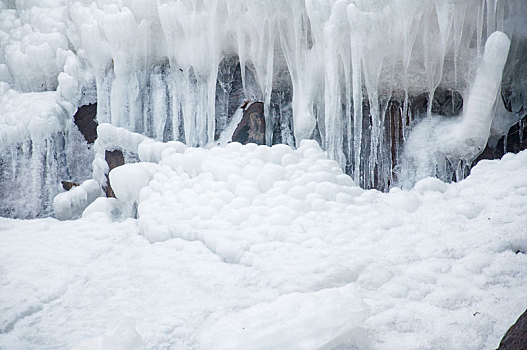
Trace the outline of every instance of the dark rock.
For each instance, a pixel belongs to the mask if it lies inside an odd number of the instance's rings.
[[[91,144],[94,143],[97,137],[97,124],[96,120],[97,104],[92,104],[88,105],[79,107],[79,108],[74,116],[74,121],[82,135],[83,135],[87,142]]]
[[[490,147],[488,143],[485,148],[481,154],[473,161],[472,167],[476,165],[479,161],[486,159],[488,160],[497,159],[501,158],[502,154],[495,149],[496,148]]]
[[[510,327],[501,341],[498,350],[527,350],[527,309],[518,319],[515,324]]]
[[[527,115],[509,129],[508,133],[499,140],[497,145],[497,149],[504,153],[512,152],[513,153],[518,153],[523,150],[527,149],[527,134],[525,131],[527,123]]]
[[[437,89],[434,95],[432,106],[432,113],[445,116],[456,116],[461,114],[463,106],[463,99],[461,94],[457,91],[448,90],[444,89]]]
[[[111,151],[106,150],[105,153],[105,159],[109,167],[109,169],[108,173],[113,169],[124,164],[125,164],[124,156],[122,151],[121,150],[117,150]],[[111,187],[108,175],[107,174],[107,179],[106,196],[109,197],[115,198],[115,195]]]
[[[456,116],[461,114],[463,106],[463,99],[461,94],[457,91],[450,90],[439,87],[435,90],[432,102],[431,112],[435,115],[448,116]],[[429,93],[423,93],[414,96],[410,96],[409,103],[413,115],[425,115],[428,109],[429,97]]]
[[[272,91],[270,106],[270,115],[268,119],[274,124],[272,138],[272,144],[286,144],[294,148],[295,146],[295,140],[293,131],[292,104],[292,84],[290,80],[281,84],[291,88],[284,91],[277,91],[278,87]],[[284,75],[289,79],[289,73],[285,71]],[[282,80],[286,79],[282,75]]]
[[[253,143],[263,145],[266,143],[265,138],[265,129],[264,104],[261,102],[256,102],[249,105],[244,111],[242,119],[235,131],[232,138],[232,142],[238,142],[242,144]]]
[[[385,129],[390,133],[389,141],[390,139],[391,170],[393,170],[396,166],[398,161],[399,153],[402,146],[403,140],[403,122],[402,109],[401,105],[398,101],[391,99],[388,104],[388,107],[386,111],[386,117],[385,121],[389,121],[389,128]]]
[[[263,94],[257,81],[254,66],[249,62],[246,63],[244,73],[242,70],[238,57],[229,57],[222,60],[218,67],[218,75],[216,85],[216,93],[215,106],[216,122],[215,139],[217,140],[221,133],[230,122],[232,117],[243,101],[248,99],[260,102],[263,98]],[[245,87],[242,83],[242,74],[244,75]]]
[[[68,181],[61,181],[62,186],[64,190],[68,191],[72,189],[74,187],[79,186],[79,184],[74,182]]]
[[[525,129],[527,129],[527,115],[510,128],[507,134],[501,137],[498,141],[496,147],[491,147],[488,143],[484,150],[476,159],[473,163],[472,166],[476,165],[480,160],[487,159],[491,160],[494,159],[499,159],[506,153],[518,153],[523,150],[527,149],[527,133]]]

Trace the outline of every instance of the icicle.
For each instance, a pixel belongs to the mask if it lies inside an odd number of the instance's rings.
[[[342,78],[341,66],[349,67],[349,45],[346,34],[349,30],[346,15],[347,2],[342,1],[335,4],[328,22],[325,26],[324,31],[325,92],[325,140],[324,145],[330,157],[338,161],[342,167],[346,167],[346,159],[343,150],[343,129],[347,123],[348,109],[349,101],[342,101],[342,96],[348,96],[342,92]],[[349,73],[347,77],[345,72],[345,90],[349,83]],[[342,105],[345,104],[345,110],[343,115]],[[349,139],[351,139],[351,130],[349,127]]]
[[[207,147],[220,146],[224,146],[232,141],[232,137],[238,125],[241,121],[243,116],[244,108],[238,108],[232,117],[229,123],[222,132],[217,140],[210,143]]]
[[[477,40],[477,50],[478,54],[481,54],[483,49],[483,25],[485,13],[485,1],[487,0],[480,0],[480,6],[478,7],[477,18],[476,36]]]
[[[363,108],[362,105],[362,67],[360,47],[356,47],[352,42],[351,47],[352,52],[353,92],[353,127],[354,137],[353,141],[354,155],[354,167],[353,176],[355,183],[362,184],[360,176],[360,170],[362,143]]]
[[[496,24],[496,0],[486,0],[486,11],[487,15],[486,18],[487,36],[488,36],[496,30],[495,26]]]

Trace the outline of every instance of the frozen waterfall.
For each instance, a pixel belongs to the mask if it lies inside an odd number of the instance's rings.
[[[179,140],[190,146],[204,146],[218,139],[225,128],[233,126],[231,121],[239,105],[246,99],[264,102],[267,145],[282,143],[295,147],[304,139],[314,139],[362,187],[386,190],[392,186],[410,184],[422,174],[433,174],[444,180],[459,179],[489,141],[494,143],[527,113],[527,4],[521,0],[259,0],[91,0],[8,0],[0,4],[0,215],[27,217],[48,215],[62,179],[72,179],[80,183],[92,177],[92,160],[97,160],[96,149],[84,141],[72,121],[76,110],[83,105],[97,102],[97,120],[161,141]],[[423,150],[423,142],[411,141],[411,134],[435,135],[420,155],[426,158],[412,164],[407,155]],[[473,149],[467,148],[467,134],[478,145]],[[480,99],[470,92],[480,88]]]

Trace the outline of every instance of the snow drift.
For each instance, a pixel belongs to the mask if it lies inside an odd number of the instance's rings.
[[[285,145],[265,146],[230,144],[224,148],[192,148],[175,141],[166,144],[147,140],[139,144],[139,156],[144,162],[125,166],[134,177],[110,172],[118,198],[98,198],[77,221],[59,221],[51,218],[25,221],[0,218],[1,235],[0,254],[0,348],[47,349],[115,349],[156,348],[195,349],[267,349],[271,348],[312,349],[409,349],[474,350],[495,348],[508,327],[527,306],[526,292],[527,274],[527,152],[506,155],[502,160],[481,161],[469,177],[458,183],[448,184],[431,177],[419,181],[410,192],[395,188],[387,193],[359,188],[314,141],[303,141],[296,151]],[[124,210],[137,202],[136,213]],[[136,178],[148,179],[140,189]]]

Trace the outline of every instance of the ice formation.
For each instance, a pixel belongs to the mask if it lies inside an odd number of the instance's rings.
[[[452,120],[445,117],[432,116],[415,127],[409,137],[406,147],[406,151],[400,178],[412,185],[417,181],[428,176],[436,176],[448,182],[448,176],[454,169],[457,179],[463,179],[466,165],[476,158],[484,149],[488,140],[494,115],[494,109],[502,78],[502,73],[507,59],[510,46],[510,40],[503,32],[494,32],[489,38],[485,46],[485,52],[482,59],[474,82],[470,90],[462,118]]]
[[[84,181],[81,185],[73,187],[70,191],[60,193],[53,199],[53,208],[55,217],[61,220],[75,219],[81,216],[86,207],[93,202],[99,197],[101,196],[101,185],[95,180],[92,179]]]
[[[524,114],[526,72],[521,63],[527,53],[524,20],[527,6],[523,1],[511,0],[488,1],[386,0],[381,1],[337,0],[248,1],[134,0],[89,1],[67,0],[4,1],[0,6],[0,80],[16,93],[55,92],[61,122],[56,131],[72,135],[70,120],[78,106],[97,102],[97,122],[110,124],[161,141],[178,140],[190,146],[205,146],[216,140],[230,123],[237,108],[244,99],[264,102],[268,145],[279,143],[298,146],[303,139],[314,138],[355,182],[365,188],[388,189],[401,180],[395,176],[405,141],[414,125],[434,112],[435,91],[468,97],[487,38],[495,31],[503,31],[511,40],[511,52],[506,66],[498,112],[490,133],[503,133]],[[50,198],[32,195],[39,208],[21,212],[15,216],[36,216],[49,212],[61,173],[45,186]],[[49,169],[66,169],[67,176],[81,182],[91,177],[74,169],[77,165],[55,161],[59,152],[50,158]],[[18,131],[4,147],[13,148],[15,144],[42,142]],[[14,156],[1,153],[10,165],[34,156],[23,150]],[[4,170],[0,186],[13,186],[14,170]],[[460,113],[459,106],[440,103],[438,109],[445,113]],[[15,199],[3,201],[7,215],[13,211]],[[88,146],[66,140],[64,148],[69,149]],[[450,179],[455,170],[446,167],[440,177]],[[82,159],[82,168],[89,170],[91,159]],[[93,155],[93,150],[87,149],[87,158]]]
[[[51,215],[52,211],[51,203],[58,190],[60,179],[91,177],[90,169],[84,168],[84,164],[93,157],[90,151],[82,142],[82,136],[76,129],[68,113],[61,105],[57,92],[21,93],[12,90],[4,83],[0,83],[0,216],[9,216],[23,218]]]
[[[0,349],[270,349],[475,349],[494,348],[507,328],[527,306],[525,295],[527,279],[527,151],[498,160],[479,162],[464,181],[465,171],[485,145],[494,145],[527,112],[527,1],[515,0],[3,0],[0,9]],[[230,143],[243,112],[239,107],[247,99],[265,104],[266,145]],[[73,122],[79,106],[97,103],[97,140],[89,145]],[[125,164],[109,170],[108,153],[117,152]],[[80,184],[66,191],[59,186],[61,179]],[[55,219],[19,220],[1,217],[31,218],[55,215]],[[100,196],[109,184],[116,198]]]

